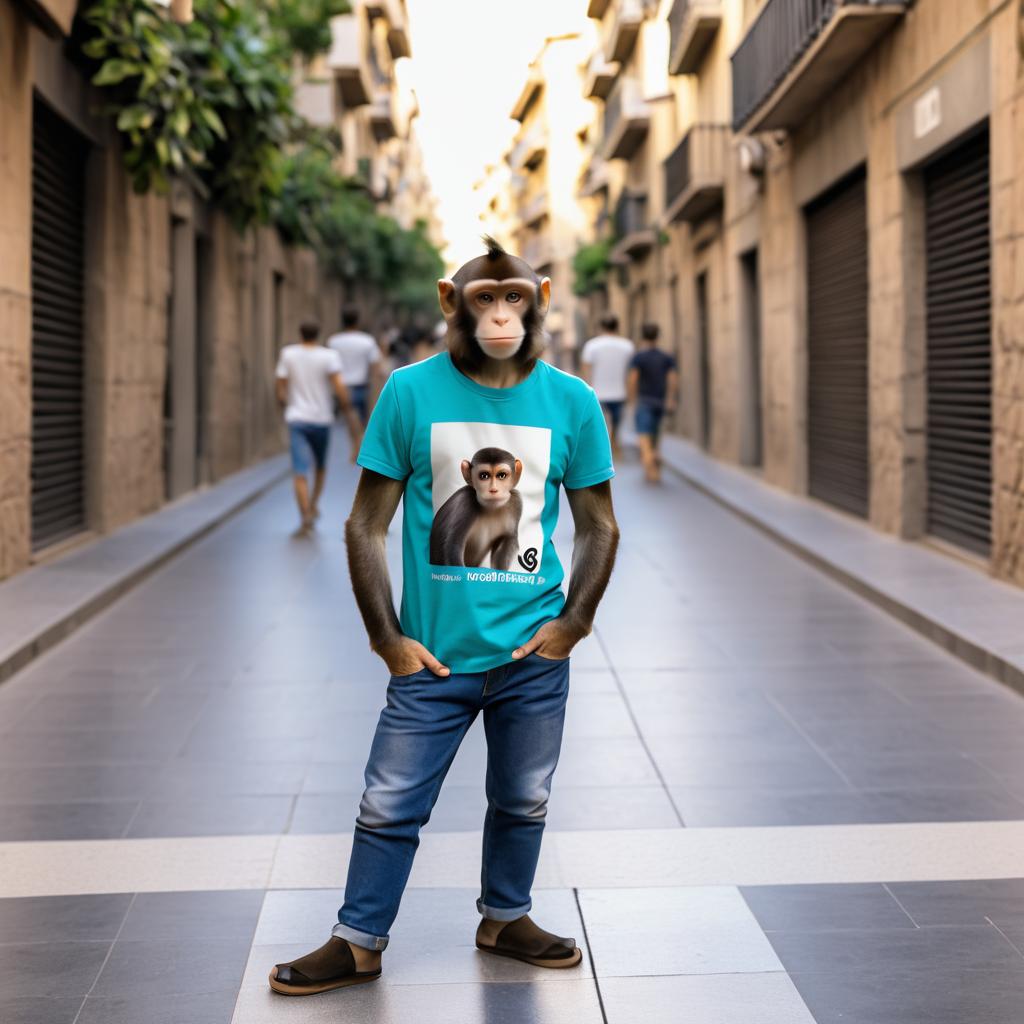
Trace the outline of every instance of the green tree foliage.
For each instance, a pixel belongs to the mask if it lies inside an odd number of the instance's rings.
[[[77,36],[83,53],[95,63],[93,82],[104,94],[125,144],[125,162],[137,191],[166,190],[172,175],[191,174],[241,230],[255,222],[276,224],[287,241],[314,246],[332,272],[347,282],[375,286],[399,309],[412,310],[432,291],[443,266],[422,225],[408,231],[377,213],[363,182],[344,179],[334,168],[338,140],[310,128],[295,112],[292,80],[296,56],[308,60],[331,46],[330,18],[350,10],[348,0],[194,0],[194,21],[182,26],[163,16],[150,0],[94,0],[85,8]]]
[[[587,295],[605,286],[611,267],[609,256],[613,245],[613,240],[610,238],[583,245],[578,249],[573,259],[574,279],[574,293],[581,296]]]

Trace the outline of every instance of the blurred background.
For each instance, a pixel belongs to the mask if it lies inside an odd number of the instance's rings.
[[[435,282],[481,251],[486,232],[553,280],[546,359],[568,373],[585,373],[583,347],[610,314],[633,343],[650,323],[679,368],[679,399],[667,414],[661,486],[643,480],[627,416],[614,489],[624,544],[596,629],[574,656],[574,692],[538,891],[546,920],[587,945],[584,979],[558,982],[478,965],[469,948],[485,753],[479,728],[469,736],[426,834],[386,988],[351,1003],[353,1020],[908,1024],[916,1020],[1019,1024],[1024,994],[1024,412],[1024,0],[52,0],[0,0],[0,1021],[58,1024],[336,1019],[344,999],[282,1008],[264,987],[269,964],[304,951],[332,919],[383,679],[350,596],[340,529],[356,482],[339,429],[319,532],[295,542],[274,367],[306,319],[333,336],[351,306],[389,370],[444,349]],[[416,953],[441,949],[454,972],[445,986]],[[557,540],[566,566],[573,535],[566,513]]]

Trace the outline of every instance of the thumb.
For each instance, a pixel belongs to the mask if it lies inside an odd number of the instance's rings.
[[[445,666],[423,645],[419,645],[419,652],[424,663],[427,668],[436,675],[445,676],[450,675],[450,670]]]
[[[531,653],[540,646],[542,639],[538,633],[525,643],[512,652],[512,658],[518,660]]]

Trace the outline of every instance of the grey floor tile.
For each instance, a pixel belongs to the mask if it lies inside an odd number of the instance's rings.
[[[740,891],[761,927],[767,932],[851,929],[914,929],[914,923],[883,885],[874,884],[744,886]]]
[[[0,803],[67,803],[81,801],[137,801],[149,793],[162,769],[159,765],[120,764],[112,765],[80,764],[43,765],[31,764],[10,764],[0,771]]]
[[[106,801],[100,802],[5,804],[0,807],[0,841],[30,841],[96,839],[112,839],[121,837],[139,806],[137,801]]]
[[[247,938],[213,941],[193,938],[176,940],[117,941],[90,994],[99,998],[129,998],[143,1003],[181,994],[190,995],[199,992],[222,992],[237,986],[242,977],[250,946]]]
[[[723,974],[781,971],[780,964],[761,928],[735,888],[725,886],[634,889],[580,890],[579,899],[599,978],[640,975]]]
[[[143,800],[126,834],[126,838],[210,835],[276,834],[286,831],[295,797],[290,796],[224,796],[213,798],[193,798],[168,801]]]
[[[870,807],[861,794],[840,790],[810,792],[755,788],[703,788],[670,786],[669,791],[687,827],[799,826],[867,823],[873,820]]]
[[[90,996],[85,1002],[75,1024],[159,1024],[230,1024],[238,994],[238,984],[215,991],[175,993],[173,999],[165,1002],[145,994],[107,997]]]
[[[1012,879],[893,883],[887,887],[919,926],[980,925],[990,920],[999,925],[1024,926],[1024,878]]]
[[[874,969],[880,971],[895,969],[928,973],[977,970],[1024,970],[1024,959],[1007,938],[991,924],[968,927],[939,927],[824,931],[820,930],[771,932],[768,937],[788,973],[831,972]]]
[[[0,944],[34,943],[41,942],[113,941],[122,925],[132,900],[131,894],[97,894],[46,897],[0,898]]]
[[[44,996],[10,996],[0,993],[0,1019],[7,1024],[75,1024],[78,1012],[83,1002],[82,997],[57,998]]]
[[[0,946],[0,992],[6,1000],[18,997],[38,997],[41,993],[51,998],[61,999],[86,995],[96,980],[111,947],[110,940],[97,941],[16,943]]]
[[[154,799],[177,800],[221,796],[283,796],[296,794],[301,790],[307,771],[306,764],[244,762],[234,763],[222,761],[206,762],[176,759],[162,768],[149,788],[147,795]]]
[[[659,977],[623,977],[601,978],[601,993],[607,1024],[668,1024],[672,1022],[696,1022],[706,1024],[815,1024],[793,983],[784,972],[750,974],[714,974]]]
[[[818,1024],[965,1024],[972,1021],[990,1024],[1019,1024],[1024,997],[1024,970],[957,970],[918,972],[868,968],[846,972],[793,974],[792,980]]]
[[[852,785],[860,789],[884,789],[933,787],[964,788],[992,787],[992,774],[973,760],[953,751],[936,751],[920,750],[915,752],[883,753],[868,751],[858,753],[829,751],[829,756]]]
[[[258,891],[223,892],[140,893],[136,895],[119,936],[119,941],[135,941],[252,939],[263,902],[263,893]]]

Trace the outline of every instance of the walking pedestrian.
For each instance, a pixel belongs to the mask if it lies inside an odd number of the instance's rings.
[[[378,393],[383,383],[383,365],[380,347],[372,335],[359,329],[360,313],[354,306],[345,306],[342,311],[342,331],[331,336],[327,343],[328,347],[338,353],[341,360],[343,380],[362,424],[366,424],[371,406],[370,400]]]
[[[617,457],[619,453],[618,430],[627,396],[626,383],[627,370],[636,349],[632,341],[618,334],[619,322],[615,314],[606,314],[599,320],[603,333],[592,338],[584,344],[581,354],[582,376],[593,387],[607,418],[613,453]]]
[[[362,436],[362,426],[342,378],[342,366],[338,354],[319,343],[319,324],[304,321],[300,327],[301,342],[284,346],[280,353],[276,371],[276,390],[278,401],[285,408],[284,417],[288,426],[294,490],[300,516],[300,524],[296,535],[309,535],[319,514],[319,503],[326,477],[326,462],[333,419],[332,389],[343,411],[350,431],[353,462]],[[307,476],[312,465],[314,471],[313,488],[310,494]]]
[[[661,465],[659,448],[661,423],[664,415],[674,411],[678,387],[678,372],[675,358],[657,347],[660,330],[657,324],[647,323],[642,325],[640,350],[631,359],[627,382],[628,399],[635,409],[635,426],[641,458],[647,481],[659,482]]]
[[[420,836],[459,745],[478,714],[483,715],[488,757],[477,949],[544,968],[571,968],[582,960],[575,940],[546,932],[530,919],[531,895],[553,772],[559,756],[572,648],[588,632],[610,575],[618,539],[609,481],[614,472],[604,419],[594,394],[582,381],[540,360],[542,321],[550,301],[550,281],[488,239],[488,251],[439,284],[439,298],[449,326],[447,350],[392,373],[373,412],[358,460],[363,470],[345,532],[353,587],[372,645],[392,673],[368,761],[339,921],[325,946],[270,971],[270,986],[279,994],[306,995],[376,979]],[[575,544],[567,597],[562,595],[563,570],[551,540],[559,513],[559,487],[565,487],[575,523]],[[400,617],[395,615],[385,547],[386,531],[401,500],[403,504],[403,585]],[[436,962],[437,981],[444,980],[444,963]]]

